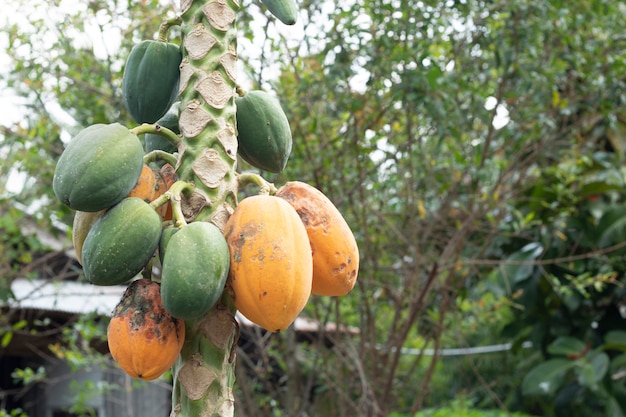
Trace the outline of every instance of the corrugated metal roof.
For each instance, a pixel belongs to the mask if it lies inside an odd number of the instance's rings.
[[[69,281],[53,281],[34,279],[15,279],[10,287],[16,299],[11,301],[9,306],[14,308],[35,309],[50,311],[56,311],[77,314],[95,313],[103,315],[110,315],[112,311],[119,301],[125,290],[126,286],[97,286],[84,283]]]
[[[56,311],[71,314],[79,314],[96,313],[102,315],[110,315],[120,300],[127,286],[98,286],[90,284],[71,281],[53,281],[37,279],[22,279],[15,279],[10,286],[15,298],[8,305],[13,308],[34,309],[49,311]],[[315,332],[320,330],[320,323],[309,318],[297,317],[293,325],[296,331],[303,332]],[[328,332],[337,332],[358,333],[358,329],[339,327],[332,323],[328,323],[324,330]],[[238,322],[244,326],[256,326],[252,322],[238,312],[236,316]]]

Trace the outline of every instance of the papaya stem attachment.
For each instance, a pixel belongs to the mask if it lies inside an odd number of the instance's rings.
[[[130,128],[130,132],[138,136],[142,134],[156,134],[165,138],[174,146],[178,147],[180,140],[179,136],[176,133],[169,129],[156,123],[154,124],[144,123],[131,129]]]
[[[245,96],[247,93],[247,92],[239,83],[235,84],[235,91],[238,96],[241,97]]]
[[[150,203],[150,205],[154,210],[171,200],[172,208],[172,220],[175,227],[179,228],[184,226],[187,224],[182,211],[182,194],[189,194],[194,191],[195,187],[193,184],[185,181],[176,181],[166,192]]]
[[[274,195],[277,191],[276,187],[272,184],[259,175],[254,173],[242,173],[237,176],[238,184],[240,188],[247,185],[255,185],[259,187],[258,195]]]
[[[174,26],[180,26],[183,22],[181,15],[176,17],[164,20],[160,25],[157,40],[160,42],[168,42],[168,37],[170,29]]]
[[[162,150],[154,150],[146,154],[145,154],[143,158],[144,164],[148,164],[152,162],[163,161],[175,167],[178,161],[177,153],[171,154]]]
[[[141,273],[142,278],[151,279],[152,279],[152,274],[153,262],[152,257],[148,262],[144,268]]]

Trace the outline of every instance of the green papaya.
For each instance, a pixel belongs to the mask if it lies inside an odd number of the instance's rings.
[[[159,254],[159,259],[162,265],[164,259],[164,255],[166,251],[169,242],[171,238],[176,232],[181,229],[175,226],[174,226],[172,222],[163,223],[163,227],[158,248]]]
[[[127,59],[122,80],[122,95],[124,104],[133,119],[138,123],[154,123],[166,114],[174,102],[178,94],[180,75],[179,67],[182,61],[182,54],[178,45],[159,41],[145,40],[133,47]]]
[[[162,266],[161,294],[164,307],[172,316],[186,320],[199,318],[215,305],[223,292],[230,265],[230,258],[228,246],[222,233],[214,224],[207,222],[194,222],[183,227],[172,235],[167,243]]]
[[[160,239],[161,231],[161,218],[154,209],[140,198],[132,197],[123,200],[109,210],[94,223],[83,244],[82,251],[83,270],[86,278],[93,284],[106,286],[123,284],[138,274],[145,266],[154,254]]]
[[[296,24],[298,8],[295,0],[261,0],[270,12],[283,23],[287,25],[292,25]]]
[[[174,153],[178,151],[175,145],[161,135],[149,133],[144,135],[144,141],[146,153],[156,150],[161,150],[170,153]],[[179,108],[180,102],[175,102],[165,115],[159,119],[156,123],[168,129],[172,130],[175,134],[180,134],[179,123]],[[161,161],[156,164],[161,167],[165,162]]]
[[[281,172],[285,167],[291,152],[292,144],[292,136],[289,122],[278,100],[268,93],[261,91],[252,91],[241,97],[236,98],[236,114],[239,146],[238,153],[244,160],[257,168],[276,173]]]
[[[94,212],[108,208],[116,204],[126,197],[138,180],[143,166],[143,147],[138,137],[121,124],[98,124],[87,127],[77,134],[70,142],[58,160],[53,177],[53,190],[57,198],[67,206],[77,211]]]

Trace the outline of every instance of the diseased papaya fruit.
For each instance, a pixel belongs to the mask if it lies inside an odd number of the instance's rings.
[[[295,25],[297,18],[297,14],[298,8],[295,0],[261,0],[270,12],[283,23],[287,25]]]
[[[192,319],[199,318],[215,305],[223,292],[229,268],[230,259],[227,245],[223,235],[214,224],[206,222],[195,222],[182,227],[166,238],[168,242],[161,242],[164,249],[161,284],[163,303],[168,312],[175,317],[183,319]]]
[[[107,211],[105,209],[97,212],[88,212],[76,211],[73,221],[72,232],[72,241],[78,262],[82,265],[82,248],[87,235],[96,221]]]
[[[133,378],[145,380],[153,380],[159,377],[173,365],[181,352],[185,339],[185,326],[184,321],[172,317],[164,308],[161,301],[159,284],[146,279],[139,279],[131,283],[126,290],[121,300],[114,310],[107,331],[109,349],[113,358],[126,373]]]
[[[161,233],[161,218],[151,206],[139,198],[134,197],[125,199],[110,209],[94,223],[85,240],[82,249],[83,270],[86,278],[92,283],[98,285],[117,285],[127,282],[141,271],[153,255],[158,245]]]
[[[133,119],[138,123],[154,123],[167,113],[174,102],[178,94],[180,75],[179,65],[182,61],[182,55],[178,45],[159,41],[145,40],[134,46],[127,59],[122,80],[122,95],[124,104]]]
[[[337,208],[321,191],[303,182],[288,182],[278,190],[275,195],[287,201],[296,210],[306,229],[311,247],[313,263],[313,270],[312,293],[317,295],[336,296],[344,296],[352,290],[356,282],[359,265],[359,252],[355,238],[349,226]]]
[[[310,244],[303,224],[294,208],[281,198],[265,195],[259,195],[243,199],[225,225],[224,232],[230,251],[231,260],[227,288],[234,304],[245,317],[267,330],[273,332],[285,330],[295,319],[305,306],[311,293],[312,277],[312,258]]]
[[[109,208],[125,198],[138,181],[143,165],[143,148],[137,136],[132,133],[124,126],[117,123],[111,124],[98,124],[87,127],[77,134],[68,145],[58,160],[53,177],[53,189],[56,196],[62,203],[75,210],[80,211],[94,212]]]
[[[277,99],[266,92],[260,91],[251,91],[244,96],[236,98],[236,114],[239,146],[238,153],[245,161],[257,168],[268,171],[278,173],[282,171],[286,165],[292,149],[292,135],[288,120]]]
[[[161,150],[170,153],[174,153],[179,150],[172,143],[162,136],[157,134],[147,133],[144,138],[146,153],[156,150]],[[164,116],[159,119],[156,123],[171,130],[176,134],[180,134],[179,123],[179,116],[178,114],[180,102],[175,102],[170,108]],[[165,163],[161,161],[157,164],[161,166]]]

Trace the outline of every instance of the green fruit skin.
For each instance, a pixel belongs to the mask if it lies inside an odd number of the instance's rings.
[[[58,160],[53,177],[53,190],[57,198],[71,209],[88,212],[100,211],[116,204],[126,197],[135,185],[140,175],[143,164],[143,147],[138,137],[130,132],[126,127],[118,123],[111,124],[96,124],[88,127],[79,132],[68,145]]]
[[[163,264],[164,256],[169,242],[171,238],[174,234],[181,229],[176,227],[171,223],[167,225],[164,224],[158,248],[159,252],[159,259],[162,265]]]
[[[106,212],[92,227],[87,236],[83,245],[82,252],[83,270],[86,277],[93,284],[106,286],[123,284],[138,274],[145,266],[154,254],[159,242],[161,234],[161,218],[154,209],[140,198],[126,198]]]
[[[277,18],[283,23],[287,25],[294,25],[297,20],[297,14],[298,8],[295,0],[262,0],[262,2],[273,15]]]
[[[156,150],[161,150],[171,154],[177,152],[178,150],[175,145],[161,135],[148,133],[144,137],[145,147],[146,153]],[[179,124],[179,119],[178,115],[180,102],[175,102],[164,116],[157,121],[159,125],[169,129],[178,134],[180,133]],[[160,167],[166,162],[160,161],[156,163]]]
[[[150,40],[146,40],[134,46],[127,59],[122,82],[122,95],[124,104],[133,119],[138,123],[154,123],[167,113],[174,102],[178,94],[180,75],[180,66],[182,59],[180,48],[175,44]]]
[[[229,249],[225,239],[220,230],[213,223],[203,222],[194,222],[183,227],[170,238],[165,251],[163,262],[161,284],[161,294],[164,307],[174,317],[187,320],[199,318],[211,309],[216,303],[223,292],[229,269],[230,263]]]
[[[278,100],[269,94],[262,91],[252,91],[244,96],[236,99],[236,112],[239,148],[238,153],[245,161],[260,169],[276,173],[281,172],[285,167],[291,152],[292,144],[292,136],[289,122]]]

